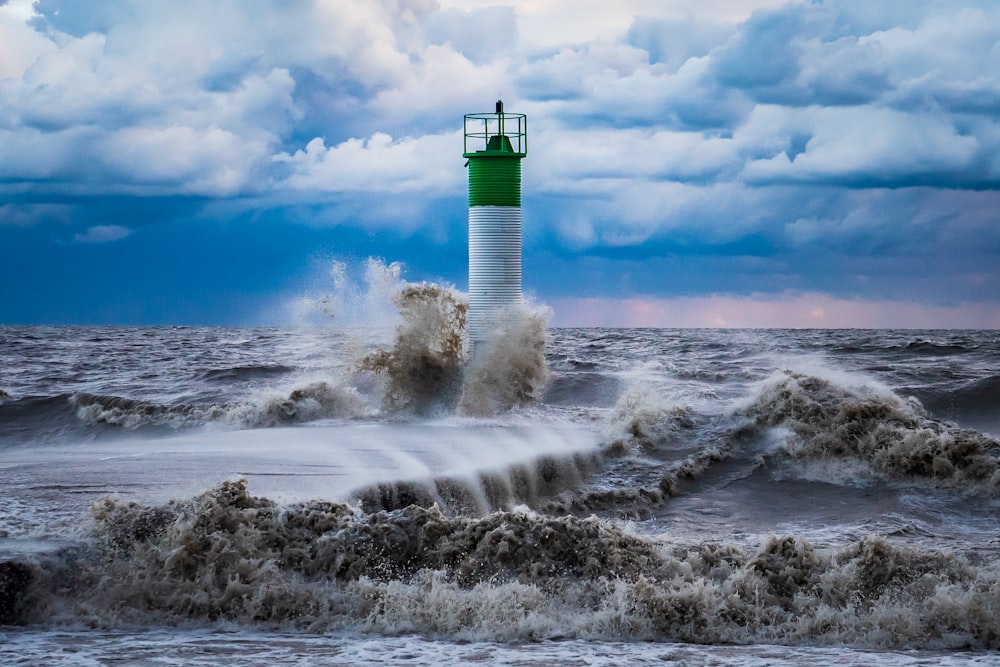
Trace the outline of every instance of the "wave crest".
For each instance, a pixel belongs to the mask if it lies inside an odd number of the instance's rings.
[[[1000,647],[1000,570],[995,563],[954,554],[903,548],[878,535],[822,551],[803,538],[791,535],[769,537],[757,549],[717,542],[678,542],[635,535],[596,518],[552,517],[527,511],[497,512],[483,517],[447,516],[434,506],[367,513],[347,505],[318,501],[285,506],[249,493],[243,481],[222,484],[193,499],[151,507],[109,498],[95,505],[92,538],[81,546],[1,568],[18,576],[0,580],[0,595],[18,615],[13,621],[106,627],[203,619],[321,632],[338,630],[443,634],[460,640],[519,641],[559,636],[610,641],[631,640],[872,646],[898,648]]]
[[[930,418],[916,399],[904,399],[887,390],[871,386],[849,387],[818,377],[785,371],[771,379],[752,403],[741,411],[762,426],[784,426],[795,435],[787,444],[786,450],[795,459],[806,463],[836,460],[860,463],[876,476],[886,479],[930,481],[941,486],[1000,494],[1000,442],[983,434]]]
[[[257,396],[243,401],[212,404],[166,405],[118,397],[81,393],[70,395],[68,401],[78,420],[89,426],[104,425],[132,430],[161,427],[176,429],[216,423],[227,424],[240,428],[259,428],[333,418],[349,418],[364,415],[367,411],[364,401],[355,388],[345,385],[335,385],[322,380],[291,390],[286,396],[269,394]]]

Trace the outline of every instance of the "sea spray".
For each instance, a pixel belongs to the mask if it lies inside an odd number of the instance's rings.
[[[405,284],[402,278],[403,266],[400,262],[387,262],[370,256],[359,267],[340,261],[332,261],[325,279],[332,281],[332,290],[310,295],[303,295],[291,301],[288,305],[291,321],[297,326],[314,326],[327,327],[332,320],[339,328],[390,329],[398,323],[398,313],[392,299]]]
[[[545,358],[546,328],[551,312],[547,307],[522,302],[506,309],[493,319],[489,327],[490,335],[481,345],[479,356],[466,369],[459,409],[462,413],[471,416],[491,416],[537,399],[549,376]]]
[[[488,339],[483,342],[477,359],[469,361],[465,352],[468,304],[466,295],[456,290],[431,283],[405,283],[392,298],[403,321],[396,330],[392,348],[377,350],[364,356],[358,364],[359,371],[370,371],[386,379],[384,406],[388,412],[410,412],[418,414],[458,411],[469,416],[492,416],[537,399],[548,378],[545,356],[546,325],[551,311],[546,307],[523,302],[510,307],[493,319]]]
[[[536,399],[549,377],[544,355],[548,308],[524,303],[510,309],[492,330],[480,362],[469,366],[465,351],[467,297],[461,291],[431,283],[408,283],[401,280],[402,265],[369,258],[364,264],[361,279],[354,279],[348,265],[336,261],[331,269],[334,291],[321,297],[300,299],[297,306],[302,312],[321,313],[341,327],[364,322],[376,340],[381,326],[398,321],[391,346],[372,350],[372,338],[356,342],[357,330],[345,336],[346,347],[358,355],[349,377],[315,379],[283,391],[257,391],[241,400],[222,403],[170,404],[78,392],[67,396],[68,404],[80,422],[90,426],[107,426],[127,429],[162,428],[178,429],[211,423],[226,424],[240,428],[258,428],[332,418],[349,418],[371,415],[372,385],[364,376],[368,372],[381,380],[375,399],[387,414],[449,414],[456,411],[472,416],[494,415]],[[282,367],[227,370],[229,374],[241,372],[240,379],[295,373],[295,368]]]

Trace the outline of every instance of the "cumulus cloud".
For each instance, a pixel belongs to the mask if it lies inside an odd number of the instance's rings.
[[[281,185],[294,190],[326,192],[413,192],[438,194],[444,191],[457,191],[461,174],[455,168],[462,141],[460,133],[424,136],[418,139],[408,138],[396,140],[384,133],[377,133],[366,139],[352,139],[327,148],[321,138],[314,139],[303,149],[292,154],[282,153],[273,159],[291,172],[281,180]]]
[[[52,41],[27,25],[26,19],[31,16],[31,3],[16,3],[8,0],[0,4],[0,80],[22,76],[26,68],[34,62],[43,54],[56,48]]]
[[[843,109],[813,107],[793,113],[786,128],[789,136],[797,134],[809,137],[801,151],[791,156],[789,150],[780,151],[771,157],[748,161],[743,174],[748,182],[757,184],[781,181],[792,181],[814,183],[831,182],[862,187],[931,184],[976,188],[995,180],[999,174],[980,170],[985,153],[995,149],[990,145],[984,146],[977,137],[961,133],[948,118],[927,112],[903,113],[893,109],[862,106]]]
[[[1000,248],[996,215],[1000,168],[1000,5],[984,0],[914,0],[905,4],[776,0],[624,0],[620,2],[549,0],[511,5],[485,0],[402,0],[226,3],[48,0],[11,0],[0,6],[0,194],[20,202],[4,214],[23,228],[28,213],[59,204],[63,224],[77,225],[79,242],[97,242],[107,226],[74,217],[88,198],[143,197],[246,201],[266,210],[294,203],[338,210],[337,223],[411,229],[415,214],[443,196],[462,199],[461,115],[490,109],[496,97],[529,116],[530,150],[525,169],[526,222],[527,242],[576,256],[629,261],[686,253],[699,257],[752,257],[771,262],[768,289],[785,289],[793,278],[791,252],[803,258],[799,274],[832,252],[844,262],[860,257],[883,265],[856,271],[885,287],[898,263],[935,267],[947,285],[960,284],[958,262],[933,258],[964,255],[969,276],[989,276]],[[831,279],[813,276],[791,286],[803,290],[848,290]],[[989,291],[969,277],[969,295]],[[459,230],[465,222],[457,215],[446,224]]]
[[[32,62],[0,86],[7,119],[0,127],[13,150],[0,161],[0,173],[66,182],[80,177],[72,164],[83,154],[90,188],[103,176],[108,188],[144,184],[215,196],[251,191],[283,179],[267,171],[317,138],[332,147],[354,137],[441,135],[457,125],[460,112],[479,110],[501,94],[537,119],[540,132],[557,137],[545,145],[542,191],[571,190],[591,174],[676,182],[827,183],[851,187],[918,185],[944,178],[949,187],[992,188],[997,182],[999,84],[993,66],[1000,51],[1000,10],[984,2],[958,8],[930,1],[878,11],[841,2],[742,5],[718,1],[718,14],[691,14],[643,1],[571,11],[558,0],[514,9],[482,2],[463,8],[422,0],[284,6],[263,2],[253,12],[232,4],[179,8],[175,3],[147,5],[142,12],[132,0],[101,3],[99,9],[64,0],[43,0],[35,4],[34,30],[7,17],[6,24],[38,39]],[[165,141],[173,146],[158,166],[149,158]],[[544,22],[553,30],[544,40],[535,33]]]

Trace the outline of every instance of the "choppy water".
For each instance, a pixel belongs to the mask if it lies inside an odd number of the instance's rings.
[[[0,624],[0,663],[52,665],[547,664],[996,664],[1000,655],[1000,331],[549,330],[530,320],[473,371],[463,367],[451,330],[457,312],[439,299],[430,310],[411,309],[394,344],[393,332],[254,329],[0,327]]]

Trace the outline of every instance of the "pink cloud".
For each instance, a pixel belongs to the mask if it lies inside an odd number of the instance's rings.
[[[847,300],[816,293],[778,295],[754,295],[747,297],[716,296],[664,298],[640,297],[618,299],[612,298],[566,298],[553,301],[554,315],[552,323],[556,326],[587,326],[693,328],[946,328],[1000,329],[1000,302],[962,303],[951,306],[932,305],[903,301]]]

